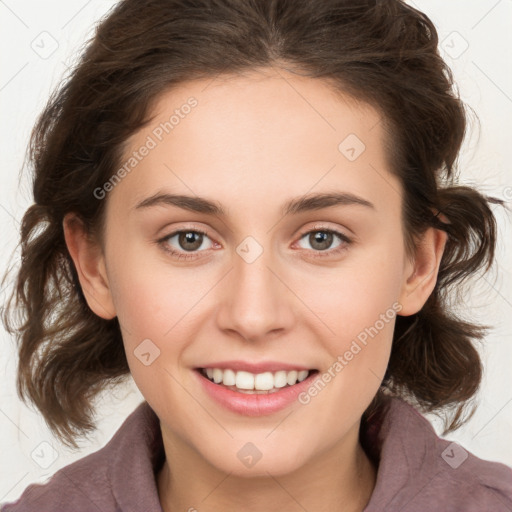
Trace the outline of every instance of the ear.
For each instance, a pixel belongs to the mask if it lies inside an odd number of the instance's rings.
[[[403,306],[399,314],[403,316],[408,316],[417,313],[423,306],[434,289],[437,279],[440,264],[447,238],[447,232],[431,227],[429,227],[418,242],[415,256],[407,262],[404,275],[405,280],[402,286],[399,302]]]
[[[67,247],[76,269],[82,290],[90,308],[95,314],[104,319],[113,319],[116,314],[108,282],[103,252],[98,242],[94,240],[87,231],[82,221],[74,214],[70,213],[65,216],[63,222],[64,235]]]

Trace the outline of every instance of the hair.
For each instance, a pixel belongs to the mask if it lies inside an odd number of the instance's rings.
[[[378,393],[362,418],[364,422],[389,393],[407,399],[428,412],[453,410],[445,422],[445,433],[461,426],[463,413],[480,386],[483,365],[473,342],[482,340],[488,327],[463,321],[449,305],[450,292],[479,270],[488,271],[494,260],[497,226],[489,203],[504,204],[500,199],[486,196],[470,187],[457,184],[456,161],[466,130],[466,108],[456,93],[451,71],[438,52],[438,34],[429,17],[399,0],[146,0],[122,0],[100,22],[73,69],[52,94],[33,128],[27,155],[33,170],[33,203],[24,214],[21,230],[21,260],[13,289],[2,318],[8,332],[16,335],[18,354],[17,392],[23,400],[32,402],[41,411],[49,427],[65,444],[77,447],[75,439],[94,430],[94,398],[101,391],[120,382],[129,372],[118,319],[105,320],[95,315],[87,305],[62,233],[64,215],[74,211],[91,234],[102,233],[106,201],[95,199],[93,191],[107,182],[121,165],[126,139],[151,121],[150,112],[156,98],[185,81],[274,67],[330,82],[336,91],[377,108],[389,138],[388,149],[392,171],[400,180],[403,190],[402,218],[406,251],[412,255],[420,235],[431,226],[448,234],[435,288],[418,314],[397,317],[389,364]]]

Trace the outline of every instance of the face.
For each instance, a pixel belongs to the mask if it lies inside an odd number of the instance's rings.
[[[160,419],[166,445],[228,473],[250,476],[288,473],[342,449],[356,440],[361,415],[377,392],[388,362],[396,313],[411,314],[421,307],[436,279],[427,263],[420,266],[406,256],[401,218],[401,184],[390,171],[384,147],[384,131],[376,110],[335,93],[325,82],[280,71],[188,82],[160,97],[153,110],[154,119],[129,140],[123,164],[128,163],[115,186],[107,185],[104,243],[95,275],[91,265],[79,275],[91,309],[106,318],[118,315],[130,370],[138,387]],[[231,378],[238,387],[272,387],[276,393],[244,393],[233,389]],[[229,386],[210,382],[199,368],[221,376]],[[310,371],[304,381],[289,386],[305,375],[292,370]],[[180,203],[173,196],[190,196]]]

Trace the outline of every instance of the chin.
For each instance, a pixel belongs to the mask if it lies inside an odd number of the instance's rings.
[[[220,471],[242,478],[280,476],[292,473],[300,469],[307,461],[303,449],[299,446],[295,447],[291,446],[284,450],[281,444],[281,449],[269,446],[269,444],[262,446],[262,443],[253,443],[249,442],[235,442],[234,448],[224,449],[214,453],[203,455],[206,460]]]

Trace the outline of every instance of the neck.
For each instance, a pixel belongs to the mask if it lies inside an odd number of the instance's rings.
[[[210,512],[233,512],[242,509],[248,512],[271,512],[284,510],[314,510],[318,512],[362,512],[367,504],[375,486],[377,470],[362,448],[356,436],[356,441],[348,451],[345,446],[336,447],[319,455],[305,466],[285,475],[273,476],[267,472],[267,476],[260,476],[248,478],[225,473],[210,465],[198,454],[191,454],[189,450],[176,449],[176,444],[172,447],[164,441],[166,460],[157,477],[158,492],[163,512],[193,511]]]

